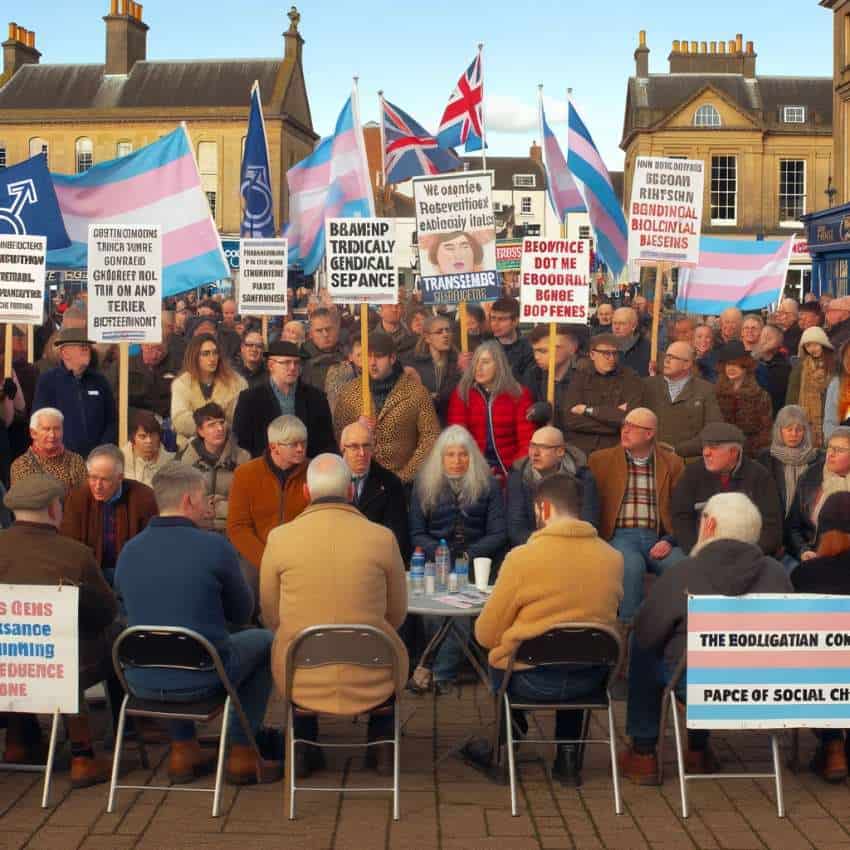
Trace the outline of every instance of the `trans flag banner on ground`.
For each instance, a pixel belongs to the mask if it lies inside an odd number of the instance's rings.
[[[850,723],[850,596],[762,594],[741,597],[690,596],[688,602],[687,677],[687,727],[696,729],[846,728]]]

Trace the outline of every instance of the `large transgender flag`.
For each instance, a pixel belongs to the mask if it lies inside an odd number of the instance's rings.
[[[777,302],[783,290],[794,241],[793,237],[780,241],[741,240],[703,236],[700,240],[700,256],[698,265],[691,269],[680,269],[677,302],[677,310],[694,314],[715,315],[730,307],[737,307],[742,310],[759,310]]]
[[[289,226],[286,232],[289,243],[289,264],[302,266],[305,274],[312,274],[322,261],[325,249],[324,227],[326,218],[366,217],[374,216],[374,201],[370,182],[364,142],[357,107],[356,95],[352,94],[339,115],[333,135],[322,140],[311,155],[287,171],[287,180],[290,194],[289,205]]]
[[[542,100],[540,104],[540,117],[543,134],[543,144],[544,164],[547,176],[548,196],[555,212],[559,216],[559,221],[563,222],[566,214],[585,212],[586,208],[580,192],[569,170],[562,151],[554,134],[546,121]]]
[[[229,268],[201,181],[186,128],[181,126],[157,141],[121,158],[97,164],[87,171],[76,175],[53,174],[52,178],[71,245],[67,248],[48,252],[48,267],[62,269],[86,268],[87,263],[88,224],[137,224],[162,225],[163,295],[173,295],[230,276]]]
[[[582,182],[591,225],[596,237],[596,250],[615,279],[619,276],[627,261],[628,245],[628,229],[620,203],[615,194],[608,171],[589,133],[570,100],[568,126],[568,151],[567,164],[574,177]]]

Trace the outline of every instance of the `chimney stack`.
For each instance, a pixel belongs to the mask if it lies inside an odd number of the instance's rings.
[[[292,61],[300,65],[302,49],[304,41],[298,30],[298,25],[300,21],[300,14],[294,4],[286,15],[290,21],[290,27],[284,34],[284,59]]]
[[[642,29],[639,33],[639,46],[635,51],[634,56],[636,67],[636,77],[639,79],[648,79],[649,75],[649,49],[646,43],[646,31]]]
[[[142,6],[132,0],[110,0],[110,12],[103,19],[106,25],[106,54],[105,75],[128,75],[137,61],[144,61],[146,57],[146,38],[149,27],[142,22]]]
[[[532,143],[529,150],[529,155],[531,159],[540,164],[543,165],[543,158],[542,149],[535,140]]]
[[[19,26],[14,22],[10,22],[8,26],[8,38],[3,44],[3,77],[6,81],[22,66],[28,64],[38,64],[41,54],[35,47],[35,33]]]
[[[728,41],[673,41],[669,57],[670,73],[733,74],[741,75],[749,79],[756,78],[756,55],[753,42],[748,40],[745,51],[742,34],[737,34],[736,38]]]

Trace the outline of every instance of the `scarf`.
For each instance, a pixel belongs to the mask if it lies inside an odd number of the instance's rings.
[[[376,414],[381,412],[386,401],[396,384],[403,371],[401,363],[396,361],[389,375],[383,379],[370,379],[370,385],[375,407]]]
[[[799,405],[804,411],[808,420],[811,425],[813,445],[817,448],[823,447],[823,423],[824,401],[826,390],[831,377],[822,358],[817,359],[804,354],[801,367],[801,379],[799,397]]]
[[[788,517],[791,508],[799,479],[806,470],[811,462],[818,455],[818,448],[815,446],[791,448],[784,445],[777,445],[775,441],[770,450],[771,456],[776,458],[783,466],[786,493],[785,516]]]
[[[827,498],[834,493],[841,492],[850,492],[850,475],[844,476],[837,475],[828,470],[825,465],[823,472],[822,486],[812,514],[812,522],[816,527],[818,523],[818,517],[821,509]]]

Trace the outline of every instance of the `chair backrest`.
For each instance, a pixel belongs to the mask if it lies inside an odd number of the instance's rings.
[[[554,626],[541,635],[522,642],[515,651],[512,660],[533,666],[572,665],[578,666],[597,665],[615,668],[619,666],[622,655],[622,640],[617,630],[612,627],[596,623],[567,623]]]
[[[180,627],[138,626],[126,629],[117,639],[113,647],[113,658],[117,667],[151,668],[196,671],[216,671],[221,663],[215,648],[200,634],[192,630]]]

